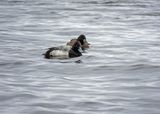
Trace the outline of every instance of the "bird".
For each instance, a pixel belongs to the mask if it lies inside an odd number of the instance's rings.
[[[72,46],[70,46],[72,47],[67,49],[60,47],[62,46],[58,47],[54,47],[48,48],[48,50],[44,53],[44,57],[47,59],[55,58],[64,59],[77,57],[82,56],[82,53],[78,50],[81,48],[81,44],[80,41],[76,40]]]
[[[68,41],[66,45],[69,46],[73,46],[74,44],[74,42],[79,41],[81,45],[81,48],[83,51],[89,48],[90,47],[90,43],[87,42],[86,37],[86,36],[82,34],[76,39],[77,38],[73,39],[72,38],[69,42]]]

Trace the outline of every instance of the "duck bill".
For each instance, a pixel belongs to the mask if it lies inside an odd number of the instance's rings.
[[[89,48],[91,44],[86,41],[83,45],[83,48]]]

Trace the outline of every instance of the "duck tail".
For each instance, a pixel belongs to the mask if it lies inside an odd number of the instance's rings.
[[[43,54],[46,59],[50,59],[50,54],[51,50],[47,50],[49,51],[45,51],[47,52]]]

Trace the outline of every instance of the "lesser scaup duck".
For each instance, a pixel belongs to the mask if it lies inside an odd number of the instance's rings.
[[[77,40],[70,49],[63,49],[60,47],[53,47],[48,49],[44,55],[44,57],[48,59],[53,58],[59,58],[63,59],[77,57],[81,56],[82,54],[79,50],[81,46],[80,42]]]
[[[87,49],[88,48],[89,48],[90,43],[87,42],[86,37],[86,36],[82,34],[76,39],[72,39],[68,42],[67,43],[68,46],[73,46],[76,41],[79,41],[81,44],[81,48],[83,51]]]

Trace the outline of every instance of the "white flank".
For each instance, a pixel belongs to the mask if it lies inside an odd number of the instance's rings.
[[[52,50],[54,51],[50,52],[50,54],[52,57],[63,58],[69,58],[69,55],[68,51],[60,50]]]

